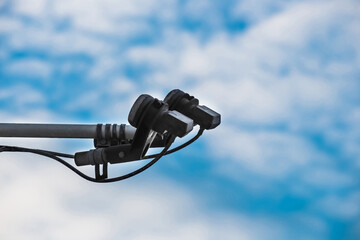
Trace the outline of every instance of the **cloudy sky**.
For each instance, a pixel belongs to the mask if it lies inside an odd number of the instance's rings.
[[[201,103],[221,113],[223,122],[217,129],[206,132],[200,140],[182,151],[164,158],[144,173],[126,181],[112,184],[96,184],[85,181],[55,162],[44,158],[27,154],[0,153],[0,239],[242,239],[246,240],[273,239],[360,239],[360,233],[360,18],[360,2],[356,0],[277,1],[145,0],[0,0],[0,122],[83,123],[127,123],[128,111],[139,94],[147,93],[161,99],[172,89],[179,88],[199,98]],[[90,140],[3,139],[0,144],[25,146],[72,153],[93,148]],[[139,163],[110,166],[110,174],[116,176],[138,167]],[[82,171],[92,174],[92,168],[83,167]]]

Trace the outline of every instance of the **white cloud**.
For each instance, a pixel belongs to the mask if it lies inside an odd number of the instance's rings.
[[[18,13],[31,17],[39,17],[45,13],[48,1],[49,0],[34,0],[30,1],[24,0],[18,0],[14,2],[13,1],[14,10],[17,14]]]
[[[16,85],[6,88],[2,88],[0,91],[0,100],[10,100],[12,105],[13,110],[14,109],[19,108],[24,108],[30,104],[32,104],[40,106],[45,103],[45,98],[43,94],[41,92],[26,85]]]
[[[132,1],[120,1],[109,0],[100,2],[96,1],[89,1],[78,0],[74,1],[63,1],[54,3],[54,12],[57,17],[67,17],[71,19],[75,27],[86,31],[110,34],[116,34],[127,35],[133,33],[137,33],[147,30],[147,24],[142,21],[137,21],[143,19],[157,12],[157,17],[169,20],[172,16],[171,10],[173,5],[173,1],[157,1],[153,0],[149,1],[140,0]],[[87,7],[83,8],[85,4]]]
[[[249,1],[238,1],[234,8],[233,9],[232,13],[234,18],[238,18],[247,20],[251,23],[257,23],[261,21],[262,21],[270,16],[277,14],[282,11],[288,6],[291,1],[279,1],[263,0],[259,2]]]
[[[9,50],[21,50],[30,48],[33,50],[47,51],[51,55],[60,56],[70,54],[83,54],[86,56],[100,56],[110,52],[115,48],[102,40],[77,32],[73,30],[58,32],[51,28],[46,27],[42,28],[28,27],[22,24],[22,28],[16,30],[10,34],[9,39],[7,43]]]
[[[308,40],[314,37],[319,37],[328,38],[328,30],[334,27],[341,26],[345,23],[353,23],[359,21],[359,17],[357,13],[359,7],[356,1],[338,1],[321,1],[313,2],[293,3],[281,12],[272,16],[264,21],[261,22],[250,30],[247,34],[246,40],[253,39],[255,43],[265,41],[269,44],[281,44],[285,47],[293,46],[295,49],[302,46]],[[263,45],[265,48],[270,46]]]
[[[137,179],[111,185],[87,183],[61,167],[57,163],[43,162],[35,167],[24,163],[21,156],[16,154],[2,154],[3,167],[0,175],[3,179],[1,188],[3,193],[0,198],[2,217],[0,221],[0,238],[33,239],[77,239],[81,238],[92,239],[104,238],[109,239],[116,239],[120,237],[128,239],[187,239],[191,238],[202,239],[261,239],[266,236],[281,237],[284,232],[281,226],[262,217],[252,218],[230,214],[210,214],[204,213],[200,203],[195,200],[190,193],[173,183],[169,183],[166,179],[151,180]],[[42,161],[31,157],[28,161]]]
[[[20,59],[12,62],[5,66],[5,71],[10,74],[18,76],[22,76],[38,78],[40,80],[46,80],[49,78],[52,71],[52,65],[45,61],[36,59],[26,59],[20,60]]]
[[[221,22],[222,18],[218,12],[218,7],[216,3],[217,2],[206,0],[200,0],[196,1],[184,1],[184,5],[181,10],[179,14],[182,14],[184,19],[192,21],[198,21],[202,23],[206,23],[206,24],[211,26],[213,29],[221,27]]]
[[[5,0],[0,0],[0,8],[4,6],[5,5],[7,1]]]
[[[116,94],[130,94],[134,91],[135,91],[136,86],[135,85],[130,79],[124,78],[116,78],[112,81],[111,82],[110,91],[115,93]]]
[[[321,200],[314,204],[314,207],[322,210],[327,214],[333,217],[335,217],[339,219],[349,219],[358,218],[360,215],[360,209],[359,205],[360,199],[360,193],[358,192],[340,196],[334,195],[327,196],[325,197]]]
[[[17,29],[20,29],[22,25],[18,19],[14,18],[5,17],[1,16],[0,19],[0,33],[4,34],[5,33],[10,33]]]
[[[317,187],[323,189],[328,188],[332,189],[343,188],[355,185],[355,179],[352,178],[354,177],[345,173],[342,173],[333,169],[326,169],[324,166],[323,168],[315,169],[311,169],[304,174],[303,177],[302,181],[309,184],[311,188],[312,187]]]
[[[220,167],[226,170],[238,177],[236,173],[240,169],[244,169],[249,170],[264,176],[271,176],[276,179],[278,178],[283,179],[297,171],[313,163],[322,164],[326,160],[326,156],[324,156],[313,147],[306,139],[294,134],[278,131],[246,131],[236,130],[222,126],[217,131],[216,136],[222,136],[220,142],[218,137],[213,136],[210,138],[212,151],[222,159],[229,159],[227,164]],[[229,161],[230,159],[236,162]]]

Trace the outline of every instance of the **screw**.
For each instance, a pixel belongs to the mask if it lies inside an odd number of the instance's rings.
[[[121,153],[120,151],[118,155],[120,159],[123,159],[125,156],[125,152],[121,151]]]

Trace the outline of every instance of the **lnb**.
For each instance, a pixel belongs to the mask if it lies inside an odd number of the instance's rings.
[[[169,106],[169,110],[175,110],[187,116],[192,119],[197,124],[201,127],[205,129],[214,129],[220,124],[221,120],[221,115],[209,108],[203,105],[199,105],[199,100],[193,96],[190,96],[189,94],[182,91],[178,89],[175,89],[168,93],[164,100]]]
[[[170,112],[168,104],[155,98],[151,96],[146,94],[141,94],[138,98],[133,105],[130,111],[128,119],[129,122],[133,127],[138,128],[141,122],[148,127],[158,133],[162,134],[166,131],[178,137],[183,137],[189,133],[193,128],[193,120],[178,112],[174,110]]]

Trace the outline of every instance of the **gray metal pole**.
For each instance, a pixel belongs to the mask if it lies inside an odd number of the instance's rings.
[[[0,123],[0,137],[18,137],[41,138],[86,138],[93,139],[97,137],[96,134],[97,125],[73,124],[35,124],[13,123]],[[136,129],[126,124],[125,129],[125,137],[128,139],[132,139],[135,133]],[[116,130],[115,132],[119,135],[116,137],[120,137],[120,125],[116,125]],[[102,125],[102,132],[103,137],[105,134],[105,125]],[[115,125],[111,125],[112,129]]]

